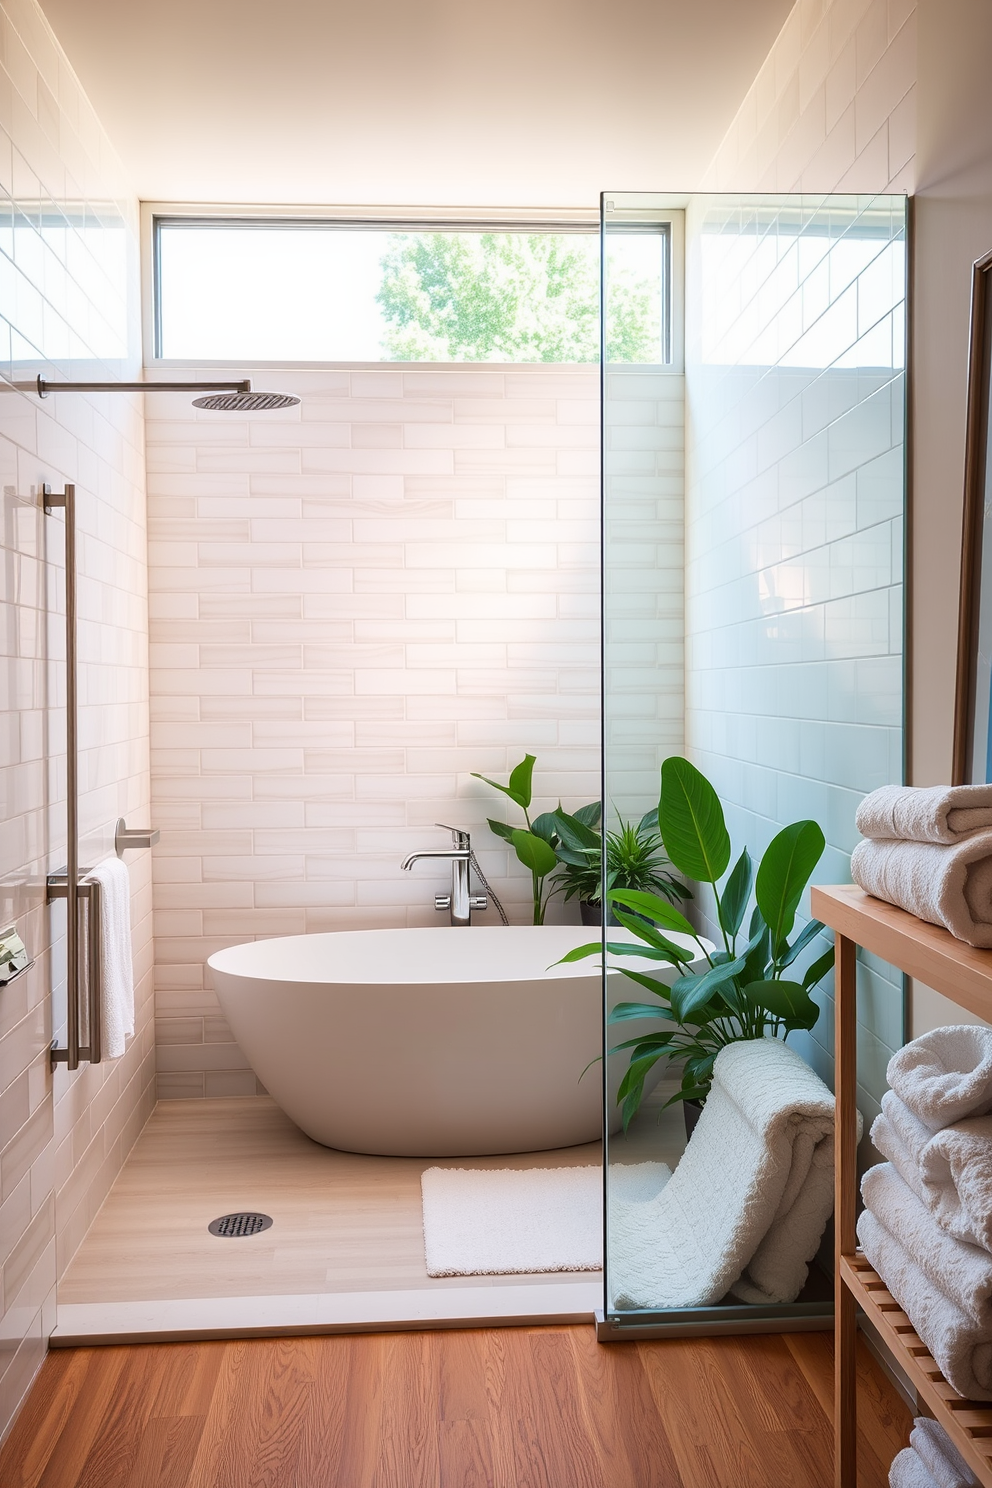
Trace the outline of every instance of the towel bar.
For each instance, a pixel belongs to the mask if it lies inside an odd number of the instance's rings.
[[[123,857],[124,851],[149,848],[158,842],[160,837],[159,829],[145,828],[141,829],[127,828],[125,818],[118,818],[115,833],[115,851],[118,857]]]
[[[102,1061],[101,940],[102,885],[96,880],[84,877],[76,882],[77,921],[73,938],[71,921],[67,926],[67,943],[76,938],[76,978],[74,982],[67,976],[67,1047],[61,1048],[53,1043],[50,1053],[51,1064],[65,1063],[68,1069],[75,1070],[83,1059],[95,1064]],[[84,1046],[80,1041],[81,989],[79,985],[79,941],[78,904],[80,900],[86,903],[87,972],[86,983],[89,1042]],[[61,873],[48,876],[48,900],[65,899],[71,901],[68,874]]]

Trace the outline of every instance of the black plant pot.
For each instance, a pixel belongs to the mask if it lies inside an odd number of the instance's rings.
[[[581,925],[589,927],[602,926],[602,904],[598,901],[580,901],[579,905]]]
[[[702,1112],[703,1106],[702,1101],[695,1099],[689,1099],[682,1102],[685,1129],[687,1141],[692,1137],[693,1132]]]

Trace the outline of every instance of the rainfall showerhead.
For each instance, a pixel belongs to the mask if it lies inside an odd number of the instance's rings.
[[[294,395],[277,392],[225,392],[212,394],[193,399],[193,406],[202,409],[228,411],[255,411],[284,408],[298,405],[302,399]]]

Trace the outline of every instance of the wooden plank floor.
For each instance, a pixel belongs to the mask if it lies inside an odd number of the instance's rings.
[[[73,1350],[51,1354],[0,1457],[2,1488],[569,1488],[832,1488],[832,1339],[824,1333],[598,1345],[591,1327],[348,1336]],[[891,1458],[907,1439],[910,1413],[866,1350],[860,1378],[860,1488],[884,1488]]]

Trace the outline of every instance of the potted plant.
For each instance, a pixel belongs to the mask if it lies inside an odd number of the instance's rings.
[[[604,838],[598,830],[600,816],[588,823],[559,809],[554,814],[557,820],[559,840],[556,850],[561,865],[553,881],[552,893],[562,892],[566,901],[577,896],[583,925],[602,924],[602,894],[617,889],[657,892],[671,902],[692,899],[691,891],[669,871],[671,865],[664,852],[658,825],[658,808],[653,808],[636,824],[620,819],[618,830],[605,833],[605,876],[602,861]],[[608,923],[618,923],[611,909]]]
[[[813,961],[798,980],[791,967],[825,927],[814,919],[790,942],[798,903],[826,844],[818,823],[804,819],[783,828],[766,848],[756,872],[745,849],[722,884],[731,860],[731,845],[719,799],[709,781],[685,759],[672,756],[663,763],[658,821],[664,846],[672,865],[688,878],[711,887],[721,944],[711,951],[691,923],[675,906],[653,893],[614,889],[607,895],[620,923],[635,935],[636,943],[606,942],[609,955],[673,967],[679,974],[669,987],[642,971],[623,968],[623,974],[649,993],[653,1001],[619,1003],[608,1016],[611,1024],[648,1019],[658,1022],[658,1030],[617,1044],[608,1052],[629,1051],[629,1064],[618,1091],[625,1131],[641,1104],[646,1076],[660,1060],[682,1063],[681,1089],[668,1103],[706,1100],[719,1050],[734,1041],[772,1036],[785,1039],[793,1030],[813,1028],[821,1011],[810,995],[833,967],[833,947]],[[599,942],[578,948],[561,959],[567,962],[602,953]],[[688,950],[667,939],[666,930],[690,936],[699,950]],[[753,888],[756,901],[744,942],[741,928]]]

